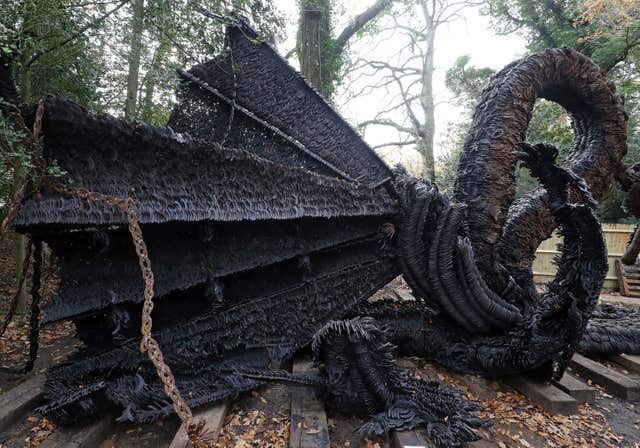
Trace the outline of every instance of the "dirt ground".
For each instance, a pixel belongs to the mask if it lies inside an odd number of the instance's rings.
[[[480,403],[480,418],[491,420],[492,427],[477,432],[482,439],[473,444],[471,448],[486,448],[601,447],[640,447],[640,410],[637,403],[627,403],[609,395],[599,388],[595,405],[581,405],[579,414],[571,416],[548,415],[510,387],[495,382],[475,377],[452,374],[445,369],[418,358],[401,358],[398,364],[419,378],[435,378],[465,392],[468,398]],[[219,438],[218,447],[288,447],[290,402],[290,392],[288,387],[278,384],[265,386],[253,392],[241,395],[234,401]],[[41,351],[33,372],[25,376],[0,374],[0,393],[9,389],[35,374],[44,372],[47,367],[63,361],[68,354],[81,345],[73,336],[74,326],[67,322],[44,328],[41,333]],[[101,448],[121,447],[128,448],[140,448],[168,446],[180,424],[176,417],[169,417],[148,425],[118,424],[111,435],[102,443]],[[327,417],[332,447],[390,447],[390,440],[386,437],[366,437],[355,431],[365,420],[354,416],[344,416],[329,407]],[[0,434],[0,448],[37,447],[55,431],[60,431],[52,423],[35,415],[27,415],[6,433]],[[0,340],[0,364],[5,365],[19,365],[24,361],[27,345],[26,316],[19,316]],[[0,294],[3,300],[13,292],[13,264],[7,260],[12,248],[5,245],[0,250]],[[51,296],[56,287],[55,273],[49,275],[45,296]],[[609,362],[610,366],[640,381],[640,377]],[[400,286],[402,282],[398,280],[392,287]]]

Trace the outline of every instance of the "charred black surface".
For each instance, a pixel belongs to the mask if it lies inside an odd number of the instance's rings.
[[[120,198],[133,197],[136,201],[141,224],[153,223],[207,221],[279,220],[313,217],[333,218],[340,217],[382,215],[395,212],[394,203],[383,188],[373,189],[271,162],[239,149],[224,148],[217,144],[174,134],[169,130],[138,123],[131,124],[105,115],[94,115],[72,102],[49,96],[44,101],[43,133],[47,136],[45,143],[45,157],[50,162],[54,160],[78,186]],[[45,189],[43,197],[26,199],[15,224],[24,231],[36,230],[35,226],[56,224],[72,226],[123,224],[127,222],[123,212],[102,203],[86,203],[78,199],[70,199]]]
[[[311,341],[324,376],[306,380],[322,389],[344,410],[368,414],[372,419],[361,430],[378,433],[422,426],[440,445],[455,446],[476,439],[474,408],[443,386],[413,379],[393,365],[394,343],[400,353],[428,357],[459,371],[494,377],[533,370],[545,377],[560,376],[574,351],[640,353],[638,313],[595,305],[607,270],[604,242],[593,208],[623,164],[626,119],[621,100],[593,62],[571,50],[548,50],[513,63],[495,77],[485,91],[463,152],[453,201],[439,193],[435,185],[388,168],[336,112],[265,43],[243,24],[228,28],[228,51],[213,60],[179,73],[183,79],[168,129],[92,114],[67,99],[44,98],[44,159],[58,164],[78,186],[109,195],[134,198],[155,277],[154,334],[189,405],[203,405],[273,380],[296,381],[279,366]],[[151,363],[138,349],[143,283],[123,212],[109,206],[61,196],[46,186],[40,191],[30,191],[19,212],[16,228],[46,242],[61,261],[61,286],[57,297],[45,310],[45,323],[72,318],[85,345],[67,364],[49,370],[46,385],[46,400],[40,411],[66,423],[110,409],[120,411],[120,419],[143,422],[174,412]],[[534,102],[538,96],[559,102],[571,113],[575,132],[574,148],[562,169],[554,165],[557,152],[552,146],[522,144]],[[556,225],[564,239],[556,277],[542,294],[533,288],[532,253]],[[373,293],[401,272],[419,300],[404,303],[366,302]],[[520,159],[541,183],[540,189],[513,205],[516,160]]]
[[[223,223],[191,223],[144,226],[143,230],[153,263],[156,298],[199,285],[215,288],[216,279],[276,263],[349,242],[376,236],[385,221],[384,217],[372,218],[316,219]],[[117,229],[53,234],[47,240],[54,253],[61,259],[61,284],[57,297],[45,310],[44,324],[104,309],[116,304],[142,301],[143,283],[139,273],[138,263],[128,230]],[[220,302],[228,297],[226,285],[221,285],[220,298]],[[217,293],[211,290],[210,298]]]
[[[492,79],[476,109],[461,157],[456,184],[455,200],[467,204],[471,242],[476,251],[484,254],[477,262],[482,273],[492,273],[494,288],[504,288],[509,278],[505,275],[494,275],[499,272],[496,263],[502,263],[514,277],[521,276],[521,281],[528,278],[535,251],[541,242],[550,236],[555,226],[550,210],[548,198],[543,189],[538,189],[514,203],[516,158],[513,153],[517,144],[524,141],[527,128],[536,99],[543,98],[556,102],[563,106],[571,116],[574,135],[573,147],[564,165],[584,179],[596,200],[609,189],[613,176],[623,170],[622,160],[626,152],[626,115],[621,97],[616,94],[615,87],[598,66],[586,57],[571,49],[549,49],[508,65]],[[577,194],[571,199],[580,203],[583,199]]]
[[[439,445],[456,446],[479,439],[472,429],[487,424],[472,414],[479,408],[466,400],[457,392],[437,382],[421,380],[410,376],[395,365],[395,347],[388,342],[384,331],[377,327],[374,318],[358,317],[354,319],[330,322],[315,334],[312,345],[315,360],[320,364],[322,371],[328,382],[327,387],[330,398],[341,412],[357,413],[370,416],[370,420],[359,428],[360,432],[382,434],[395,430],[406,430],[420,427],[426,430],[428,436]]]
[[[166,360],[171,366],[181,390],[193,391],[192,396],[186,398],[189,404],[195,406],[214,401],[258,385],[255,380],[249,380],[234,372],[246,368],[277,367],[298,349],[310,343],[315,332],[335,316],[343,316],[355,305],[373,293],[397,274],[393,264],[383,259],[329,274],[270,295],[247,299],[222,311],[214,311],[186,320],[172,326],[164,325],[156,337],[163,349]],[[122,420],[149,421],[174,411],[164,394],[153,367],[144,354],[139,352],[139,339],[133,338],[100,353],[92,354],[91,347],[80,353],[68,364],[51,370],[45,388],[48,401],[41,411],[52,415],[62,421],[72,421],[81,408],[84,415],[115,407],[123,409]]]
[[[215,140],[222,138],[229,122],[229,108],[220,108],[221,102],[231,102],[249,112],[254,118],[249,117],[245,111],[237,110],[233,121],[240,117],[239,125],[231,139],[235,139],[244,146],[247,139],[249,150],[256,151],[255,139],[261,137],[269,141],[265,144],[258,142],[259,154],[284,164],[300,166],[300,159],[304,160],[302,166],[323,172],[342,173],[349,178],[360,181],[370,186],[377,186],[391,175],[389,168],[349,125],[332,108],[299,73],[294,72],[285,60],[266,42],[261,42],[256,32],[245,27],[229,27],[226,32],[229,45],[227,54],[201,65],[194,67],[187,73],[214,89],[217,94],[200,86],[183,73],[187,85],[179,89],[179,94],[183,95],[183,102],[174,112],[169,122],[170,127]],[[254,126],[259,122],[266,124],[270,127],[262,126],[263,135],[257,135]],[[223,126],[213,132],[211,118]]]
[[[555,279],[531,306],[520,309],[504,300],[489,289],[475,267],[473,250],[457,215],[459,209],[442,200],[444,204],[435,222],[426,221],[421,225],[435,230],[428,251],[418,258],[423,261],[418,264],[427,280],[426,297],[418,295],[423,303],[404,305],[410,312],[386,305],[374,305],[370,311],[358,310],[379,320],[391,330],[391,339],[406,354],[427,356],[457,371],[490,376],[498,376],[540,369],[546,370],[545,376],[559,376],[578,347],[597,302],[607,269],[606,251],[599,224],[590,206],[568,204],[569,187],[584,189],[581,179],[570,172],[553,165],[557,151],[549,145],[521,145],[517,155],[541,182],[548,194],[550,207],[564,241]]]
[[[601,303],[596,309],[587,326],[584,336],[580,342],[580,351],[601,355],[607,355],[619,353],[640,353],[640,311],[621,306],[615,306]]]

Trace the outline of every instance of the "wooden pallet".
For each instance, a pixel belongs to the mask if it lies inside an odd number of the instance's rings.
[[[596,390],[583,382],[588,380],[601,385],[608,392],[627,400],[640,398],[640,383],[596,361],[577,354],[571,361],[572,374],[566,373],[559,382],[540,382],[523,375],[506,378],[503,382],[517,389],[537,405],[549,413],[572,414],[576,412],[580,403],[594,403]],[[330,442],[324,404],[317,398],[311,388],[300,386],[291,389],[291,415],[290,448],[329,448]],[[64,447],[69,448],[98,447],[113,431],[113,416],[105,416],[86,424],[58,429],[41,444],[42,448]],[[5,424],[11,424],[26,415],[41,398],[42,377],[35,377],[0,396],[0,416]],[[394,448],[418,447],[431,448],[435,446],[422,430],[392,432],[390,445]],[[205,418],[208,427],[213,433],[213,439],[217,439],[230,405],[228,401],[199,411],[193,416],[197,419]],[[622,355],[611,359],[629,370],[640,371],[640,357]],[[169,448],[180,448],[189,446],[184,428],[180,427]],[[293,371],[299,373],[313,371],[312,363],[307,359],[295,359]],[[474,382],[475,386],[482,389],[484,384]],[[575,377],[572,373],[578,373],[583,381]]]
[[[640,399],[640,383],[633,379],[596,361],[579,354],[575,354],[570,363],[570,372],[566,373],[561,380],[549,383],[537,381],[522,375],[505,378],[503,382],[518,390],[531,401],[547,412],[554,414],[574,414],[578,412],[578,404],[587,403],[594,403],[596,398],[596,390],[585,383],[586,380],[599,385],[607,392],[625,400],[634,401]],[[621,355],[610,358],[616,363],[630,370],[640,372],[640,356]],[[576,378],[576,373],[581,378]]]
[[[636,373],[640,373],[640,356],[635,355],[631,355],[621,354],[623,355],[618,355],[611,358],[612,361],[623,367]]]
[[[595,403],[596,397],[596,390],[592,387],[581,381],[575,377],[566,372],[559,381],[551,381],[554,385],[568,394],[578,401],[579,404],[586,403],[591,404]]]
[[[616,273],[621,294],[630,297],[640,297],[640,266],[636,265],[631,266],[625,265],[617,258],[615,262]]]

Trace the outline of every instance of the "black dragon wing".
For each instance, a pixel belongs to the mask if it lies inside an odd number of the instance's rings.
[[[259,384],[236,373],[244,367],[261,368],[276,366],[310,341],[314,333],[330,320],[342,317],[399,273],[389,242],[389,224],[400,210],[387,184],[392,173],[356,133],[290,66],[246,27],[233,26],[228,29],[229,51],[219,58],[182,73],[179,99],[167,129],[93,114],[70,101],[49,96],[43,100],[42,126],[45,161],[57,164],[76,187],[115,197],[134,199],[155,276],[154,329],[181,388],[198,391],[186,401],[198,406]],[[80,351],[66,366],[51,370],[47,384],[47,402],[43,410],[64,419],[75,415],[79,405],[85,414],[99,411],[104,405],[120,407],[124,419],[148,420],[172,411],[150,362],[136,350],[143,284],[124,213],[111,205],[68,197],[46,187],[24,200],[16,222],[17,229],[47,242],[61,262],[60,290],[50,305],[45,307],[43,324],[71,318],[88,349]]]
[[[176,131],[183,132],[208,140],[222,142],[231,147],[240,147],[277,163],[305,168],[318,173],[359,182],[370,187],[376,187],[390,180],[391,172],[387,166],[352,127],[329,105],[325,99],[266,42],[261,41],[257,33],[247,26],[241,24],[227,27],[227,49],[221,56],[185,71],[180,71],[183,82],[178,91],[179,102],[171,115],[168,126]]]

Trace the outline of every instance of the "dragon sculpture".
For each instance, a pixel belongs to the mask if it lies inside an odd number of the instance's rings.
[[[574,352],[639,353],[640,322],[636,313],[596,303],[607,271],[606,250],[594,207],[616,178],[625,178],[626,120],[622,99],[600,69],[586,57],[570,49],[549,49],[512,63],[497,74],[483,92],[462,152],[453,198],[442,195],[436,185],[387,166],[330,105],[251,28],[241,21],[227,27],[227,49],[218,57],[181,73],[176,105],[165,129],[93,114],[67,99],[44,97],[42,121],[44,159],[61,167],[74,185],[119,198],[133,197],[155,276],[154,334],[190,407],[204,405],[276,380],[313,383],[343,410],[371,416],[362,431],[382,433],[393,429],[423,427],[437,444],[455,446],[476,439],[473,429],[484,424],[460,395],[438,383],[415,379],[395,366],[396,354],[421,355],[461,372],[494,377],[523,372],[558,378]],[[151,363],[138,348],[144,284],[123,211],[110,205],[68,197],[49,187],[30,185],[14,223],[16,230],[48,245],[60,263],[61,284],[55,299],[44,308],[41,326],[72,319],[84,345],[65,363],[48,370],[42,412],[62,423],[116,409],[120,420],[147,422],[174,412]],[[560,167],[554,163],[558,152],[552,145],[522,143],[537,98],[558,102],[572,116],[574,146]],[[535,289],[531,267],[536,249],[557,228],[564,238],[556,277],[542,294]],[[280,369],[284,362],[310,344],[321,373],[315,377],[294,376]],[[373,293],[402,274],[417,298],[416,302],[368,301]],[[540,188],[514,201],[518,160],[540,181]],[[22,107],[26,123],[34,123],[35,108]],[[3,96],[16,99],[17,93],[4,86]]]

